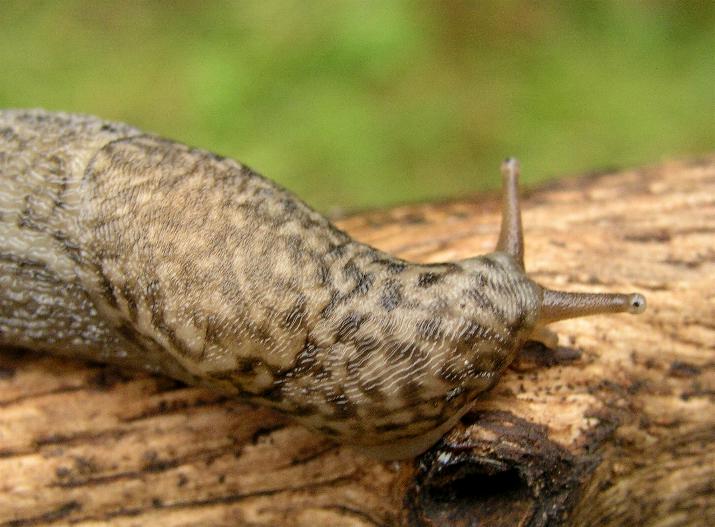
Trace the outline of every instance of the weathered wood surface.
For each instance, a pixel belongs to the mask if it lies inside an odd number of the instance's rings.
[[[648,295],[649,309],[643,316],[601,316],[557,324],[564,347],[554,354],[532,346],[498,384],[438,446],[415,461],[378,463],[332,443],[264,409],[250,407],[166,379],[22,351],[0,350],[0,526],[53,525],[306,525],[658,525],[715,525],[715,156],[703,160],[611,174],[593,175],[552,185],[527,196],[524,213],[527,269],[543,285],[569,290],[640,291]],[[491,250],[498,236],[498,203],[494,196],[454,203],[406,207],[348,218],[340,224],[356,237],[407,258],[422,261],[452,260]]]

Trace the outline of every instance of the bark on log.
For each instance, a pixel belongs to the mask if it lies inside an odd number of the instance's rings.
[[[553,353],[530,345],[497,386],[435,447],[415,461],[380,463],[336,445],[264,409],[256,408],[162,378],[22,351],[0,351],[0,526],[53,525],[289,525],[293,526],[448,525],[715,525],[715,156],[700,160],[558,182],[530,194],[524,204],[527,270],[544,286],[573,290],[639,290],[646,294],[650,307],[643,316],[603,316],[558,323],[563,347]],[[404,207],[347,218],[340,225],[357,238],[407,258],[422,261],[455,260],[493,249],[499,225],[496,195],[453,203]]]

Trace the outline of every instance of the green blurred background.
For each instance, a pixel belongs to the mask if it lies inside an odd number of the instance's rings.
[[[309,203],[324,211],[351,210],[468,194],[497,185],[499,159],[512,154],[521,157],[526,185],[574,172],[628,166],[711,152],[715,146],[715,3],[711,1],[493,1],[477,2],[369,1],[117,2],[112,1],[6,2],[0,3],[0,107],[39,107],[97,114],[237,158],[301,195]]]

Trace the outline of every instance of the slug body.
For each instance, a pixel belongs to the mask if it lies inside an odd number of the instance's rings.
[[[516,165],[510,162],[505,170],[506,210],[497,252],[454,263],[420,264],[407,262],[355,241],[293,195],[235,161],[93,117],[31,110],[0,111],[0,345],[23,347],[146,369],[270,406],[331,437],[385,459],[415,456],[429,447],[464,414],[477,395],[493,385],[527,339],[552,340],[544,325],[552,320],[601,312],[642,311],[644,301],[640,295],[580,295],[547,291],[528,278],[523,269],[520,219],[516,194]]]

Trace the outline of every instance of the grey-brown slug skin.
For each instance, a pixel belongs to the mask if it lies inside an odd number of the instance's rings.
[[[468,408],[477,395],[492,386],[528,338],[545,330],[538,325],[545,291],[526,276],[518,259],[502,251],[458,262],[426,265],[407,262],[355,241],[293,195],[238,162],[95,117],[33,110],[0,110],[0,343],[141,368],[266,404],[331,437],[385,459],[411,457],[430,447]]]

